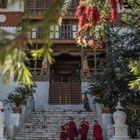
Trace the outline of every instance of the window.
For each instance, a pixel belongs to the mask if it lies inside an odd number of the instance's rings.
[[[73,30],[72,28],[73,32],[73,38],[76,38],[76,33],[78,29],[78,26],[76,25],[72,25]]]
[[[0,0],[0,8],[7,8],[7,0]]]
[[[61,38],[66,38],[64,39],[68,38],[72,38],[72,26],[64,25],[65,26],[61,26]]]
[[[92,56],[88,57],[88,64],[89,68],[94,69],[100,70],[102,63],[102,61],[105,57],[105,53],[97,53]],[[95,56],[94,57],[94,55],[95,55]]]
[[[55,0],[36,0],[36,8],[49,8],[54,4]]]
[[[46,0],[36,0],[36,8],[45,8],[46,2]]]
[[[33,39],[37,37],[36,28],[32,28],[32,37]]]
[[[46,0],[46,8],[49,8],[54,4],[55,0]]]
[[[51,25],[50,28],[50,38],[54,39],[58,39],[59,37],[59,26],[57,25]]]
[[[58,38],[65,39],[76,38],[76,32],[78,28],[78,26],[76,25],[61,25],[63,26],[55,25],[51,25],[50,28],[50,38],[55,39],[60,39]]]
[[[131,7],[129,3],[128,4],[128,0],[124,0],[123,3],[125,9],[130,9]]]

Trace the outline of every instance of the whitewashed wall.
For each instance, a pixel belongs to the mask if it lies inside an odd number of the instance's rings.
[[[14,27],[10,27],[4,26],[6,27],[0,27],[0,29],[1,29],[9,33],[16,34],[19,29],[20,31],[20,28]]]
[[[45,109],[48,105],[49,95],[49,82],[36,82],[37,88],[35,89],[36,91],[36,93],[34,93],[35,107],[36,110],[44,110],[44,107]],[[13,91],[14,91],[14,90],[18,85],[17,83],[13,83],[9,85],[5,85],[1,80],[0,82],[0,100],[2,100],[6,99],[9,94]],[[81,85],[82,93],[83,93],[88,90],[89,84],[88,86],[88,82],[82,82]],[[95,98],[90,95],[88,95],[89,101],[89,102],[91,109],[94,109],[95,107],[93,103],[93,99]],[[81,96],[84,98],[84,95]]]
[[[34,95],[35,105],[35,109],[38,110],[42,110],[48,105],[49,93],[49,82],[36,82],[37,88],[36,89],[36,93]]]
[[[43,110],[48,104],[49,92],[49,82],[36,82],[37,87],[36,89],[36,93],[34,95],[35,105],[35,109],[39,110]],[[2,80],[0,80],[0,100],[5,100],[10,93],[13,92],[18,85],[17,83],[14,83],[7,85],[2,82]]]
[[[14,91],[14,90],[17,86],[18,84],[14,82],[15,83],[8,84],[4,84],[0,78],[0,100],[5,100],[9,94],[13,91]]]
[[[0,8],[0,12],[12,12],[10,11],[17,12],[23,12],[24,10],[24,4],[23,0],[16,0],[15,3],[12,3],[12,0],[8,0],[8,3],[7,8],[3,9],[4,8]]]
[[[7,32],[8,33],[6,37],[8,39],[12,40],[16,37],[14,36],[17,36],[18,32],[22,29],[21,28],[13,27],[0,27],[0,31],[2,28],[2,30]],[[1,14],[0,16],[1,18]]]

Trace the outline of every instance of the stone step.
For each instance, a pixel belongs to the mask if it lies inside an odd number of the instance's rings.
[[[65,123],[68,122],[70,117],[74,117],[75,118],[75,122],[77,126],[77,128],[79,128],[79,124],[84,116],[85,117],[86,117],[90,125],[89,131],[88,134],[88,140],[92,140],[92,134],[93,122],[95,118],[96,120],[96,113],[95,111],[89,112],[82,111],[77,109],[71,110],[73,109],[61,110],[49,110],[51,109],[44,111],[37,111],[33,112],[26,122],[24,123],[22,128],[19,131],[16,137],[15,136],[15,140],[59,140],[60,132],[60,125]],[[78,138],[76,139],[78,140]]]
[[[61,139],[57,137],[49,138],[51,137],[45,138],[47,137],[43,138],[44,137],[36,138],[29,138],[31,137],[24,138],[20,137],[16,137],[16,140],[59,140]],[[87,137],[87,140],[93,140],[93,138],[91,137]],[[76,140],[80,140],[80,137],[76,138],[74,139]]]
[[[19,137],[15,139],[18,140],[59,140],[61,139],[56,137],[52,138],[23,138]],[[92,137],[88,137],[87,140],[93,140],[93,138]],[[76,138],[75,140],[80,140],[80,138]]]
[[[75,113],[77,112],[73,113],[57,113],[57,112],[53,114],[51,114],[49,117],[48,114],[52,113],[50,112],[51,113],[46,114],[42,115],[44,114],[34,114],[30,117],[34,118],[39,117],[39,118],[43,118],[47,116],[49,118],[53,116],[57,116],[56,115],[60,117],[63,115],[66,116],[71,116],[69,115],[75,116],[82,115],[82,116],[86,115],[84,116],[93,115],[97,115],[94,113]]]
[[[63,122],[68,122],[69,121],[68,117],[67,119],[60,119],[56,121],[55,120],[53,121],[54,120],[48,121],[29,121],[23,124],[27,126],[36,124],[39,125],[51,125],[52,124],[53,125],[57,123],[57,124],[61,124]],[[77,120],[75,120],[75,123],[78,124],[81,122],[81,118]],[[88,120],[88,121],[90,124],[94,122],[93,120]]]
[[[85,113],[83,112],[87,113],[91,113],[89,112],[84,111],[84,109],[78,109],[73,106],[71,107],[73,108],[68,109],[47,109],[46,107],[45,111],[40,111],[38,110],[31,113],[34,114],[39,114],[44,113],[42,114],[49,112],[55,113],[56,112],[78,112]],[[91,109],[91,112],[95,112],[94,108],[92,111]],[[63,107],[65,106],[63,105],[62,105]],[[56,106],[54,107],[56,108]]]

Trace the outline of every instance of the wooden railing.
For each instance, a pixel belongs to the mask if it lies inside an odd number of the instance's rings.
[[[89,78],[92,78],[90,77],[97,73],[100,73],[102,70],[98,68],[93,68],[95,69],[90,68],[88,69],[83,69],[81,72],[81,76],[83,80],[88,81],[89,81]]]
[[[43,16],[45,14],[47,14],[45,13],[49,11],[49,8],[30,8],[28,9],[29,13],[29,16]],[[67,10],[66,15],[76,15],[76,8],[70,8],[68,9]]]
[[[32,75],[32,79],[36,81],[47,81],[48,80],[47,69],[43,68],[29,68],[30,71]]]
[[[52,0],[53,1],[49,0],[29,0],[29,9],[26,11],[29,11],[29,16],[31,16],[36,15],[34,16],[40,15],[44,15],[54,3],[54,1]],[[71,0],[67,7],[67,11],[66,15],[75,15],[76,7],[78,6],[79,2],[79,0]],[[60,0],[62,1],[64,0]]]
[[[30,1],[29,4],[29,8],[26,10],[29,11],[29,16],[42,16],[48,12],[50,8],[46,5],[52,5],[50,4],[49,4],[44,1],[45,3],[39,6],[37,0],[33,0],[34,1],[32,2],[31,2],[32,0],[29,0]],[[67,9],[66,16],[69,15],[74,15],[75,17],[76,13],[76,9],[79,3],[79,0],[71,0],[71,2],[68,7]],[[119,5],[118,6],[118,11],[120,12],[125,11],[129,9],[130,9],[130,5],[128,4],[128,0],[124,0],[123,2],[123,6]],[[51,3],[50,1],[49,3]]]
[[[45,36],[49,34],[49,35],[51,39],[56,39],[54,40],[61,39],[75,39],[76,37],[76,32],[78,29],[78,25],[69,25],[61,26],[57,25],[53,26],[53,25],[49,27],[51,28],[46,27],[42,27],[41,25],[41,27],[33,28],[31,32],[28,33],[27,38],[34,39],[40,39],[45,38]],[[49,33],[48,32],[49,29]]]
[[[52,82],[51,84],[50,82],[49,98],[49,103],[52,104],[80,104],[82,100],[81,88],[80,83],[76,82],[67,83],[65,82]]]

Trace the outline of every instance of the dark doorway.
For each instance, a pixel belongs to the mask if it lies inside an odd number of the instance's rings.
[[[55,57],[55,62],[51,67],[50,83],[49,98],[49,103],[52,104],[77,104],[81,103],[81,93],[80,76],[81,60],[80,56],[72,56],[68,54],[65,54]]]

